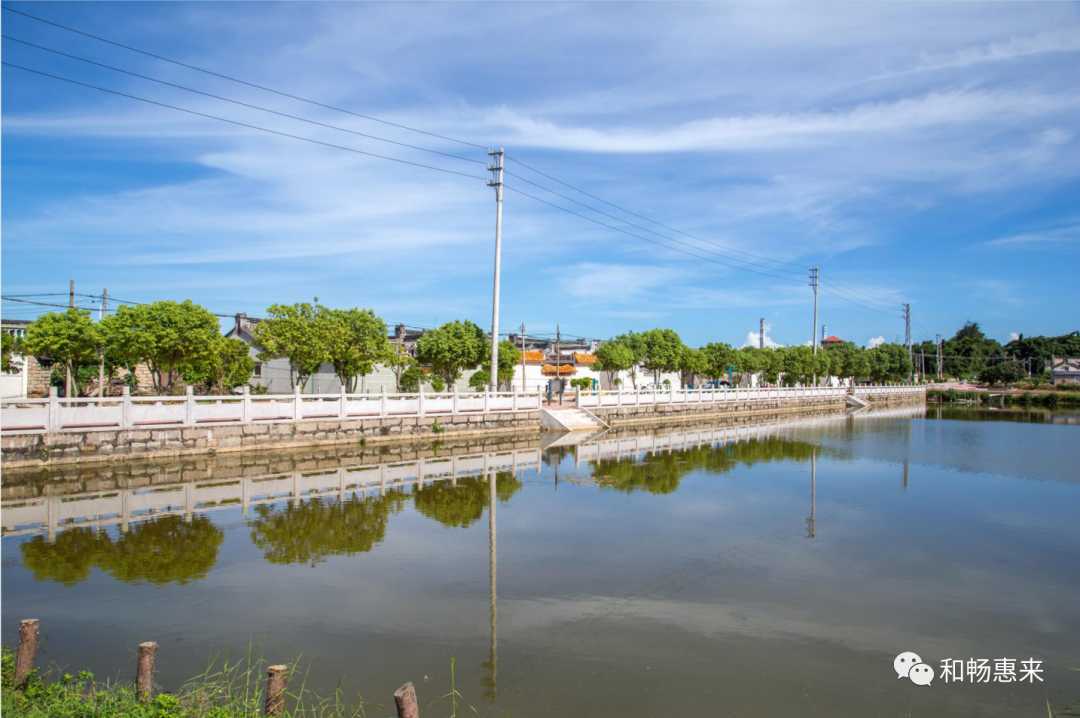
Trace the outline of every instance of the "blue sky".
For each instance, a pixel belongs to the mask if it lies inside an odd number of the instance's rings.
[[[911,302],[916,341],[974,319],[1002,342],[1015,332],[1057,334],[1078,329],[1080,227],[1080,5],[1070,3],[515,4],[11,3],[7,6],[179,60],[367,115],[498,148],[571,185],[713,245],[627,215],[507,161],[508,170],[695,248],[621,224],[626,230],[700,255],[695,258],[604,228],[508,191],[504,207],[501,327],[602,337],[632,329],[672,326],[692,345],[717,340],[741,345],[764,317],[777,344],[805,343],[811,335],[812,294],[801,268],[817,264],[827,281],[818,312],[831,333],[860,343],[903,336],[900,302]],[[327,305],[370,307],[389,321],[429,325],[460,317],[490,325],[494,200],[482,182],[278,137],[3,68],[2,283],[4,296],[77,290],[138,301],[191,298],[216,312],[260,315],[270,303],[318,299]],[[291,100],[120,49],[3,12],[4,34],[178,84],[353,130],[486,161],[485,152]],[[483,167],[266,114],[63,58],[4,39],[3,60],[173,105],[354,148],[482,176]],[[508,176],[506,183],[611,224],[619,224]],[[750,260],[767,277],[708,262]],[[4,317],[30,317],[34,311],[5,301]],[[756,260],[718,245],[798,265]]]

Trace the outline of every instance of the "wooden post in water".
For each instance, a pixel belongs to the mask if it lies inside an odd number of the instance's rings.
[[[155,642],[146,642],[139,645],[139,652],[136,684],[138,699],[143,702],[149,701],[152,695],[153,675],[156,650],[159,645]]]
[[[281,716],[284,712],[288,670],[286,665],[275,665],[268,668],[268,679],[265,712],[265,716]]]
[[[394,694],[394,698],[397,710],[397,714],[398,718],[419,718],[419,712],[417,699],[415,689],[413,683],[409,682],[399,688]]]
[[[19,630],[20,640],[17,654],[14,681],[15,687],[21,691],[34,665],[39,632],[39,619],[27,619],[21,621]]]

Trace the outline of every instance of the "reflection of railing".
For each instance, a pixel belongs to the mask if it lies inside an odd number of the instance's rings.
[[[167,515],[191,516],[195,513],[217,508],[241,507],[246,517],[250,505],[275,502],[287,497],[296,502],[303,498],[361,493],[376,490],[381,492],[439,481],[455,483],[459,478],[540,466],[540,449],[529,449],[499,453],[473,454],[395,463],[389,463],[210,482],[159,485],[136,489],[115,489],[5,502],[1,505],[4,536],[46,532],[51,539],[59,529],[71,526],[97,526],[119,523],[122,531],[127,531],[129,523]]]
[[[612,408],[659,404],[688,405],[719,404],[787,399],[822,398],[843,398],[848,390],[843,387],[778,387],[772,388],[698,389],[655,389],[619,391],[599,391],[583,390],[578,393],[577,406],[585,408]]]
[[[890,395],[925,394],[926,390],[925,386],[916,385],[898,386],[873,385],[869,386],[854,386],[854,395],[859,396]]]
[[[126,390],[122,397],[60,399],[54,394],[48,398],[5,400],[0,403],[0,427],[4,434],[26,434],[60,431],[83,431],[143,428],[208,427],[222,425],[398,417],[413,417],[539,411],[542,395],[537,391],[489,392],[466,394],[449,393],[377,394],[303,394],[214,396],[196,396],[192,393],[174,397],[131,397]]]

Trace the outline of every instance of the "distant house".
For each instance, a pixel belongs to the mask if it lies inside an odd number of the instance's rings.
[[[845,343],[843,340],[835,336],[830,336],[821,340],[821,344],[822,348],[828,348],[833,346],[837,346]]]
[[[1075,384],[1080,383],[1080,357],[1064,357],[1052,356],[1046,363],[1047,368],[1050,372],[1051,376],[1051,382],[1054,384]]]

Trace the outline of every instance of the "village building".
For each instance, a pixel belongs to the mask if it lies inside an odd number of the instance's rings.
[[[1046,367],[1049,371],[1051,376],[1051,382],[1054,384],[1080,384],[1080,357],[1064,357],[1052,356],[1046,363]]]

